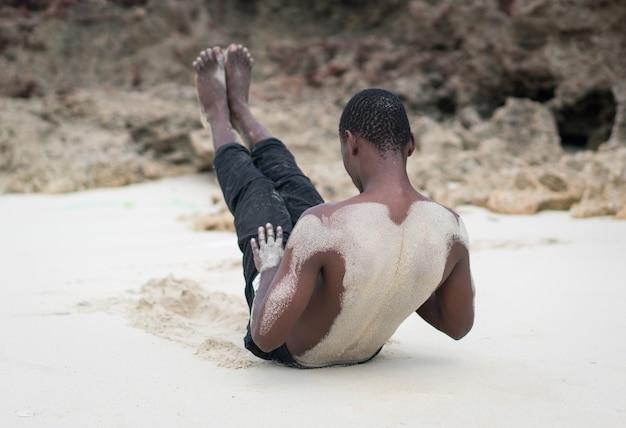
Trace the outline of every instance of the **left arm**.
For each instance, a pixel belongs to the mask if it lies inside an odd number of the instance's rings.
[[[471,329],[474,321],[474,299],[475,291],[470,270],[468,251],[464,244],[457,242],[453,246],[450,257],[456,260],[448,276],[430,297],[416,312],[426,321],[434,327],[456,340],[462,339]]]

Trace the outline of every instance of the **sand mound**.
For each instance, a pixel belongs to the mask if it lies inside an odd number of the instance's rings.
[[[91,310],[113,312],[120,312],[130,320],[131,325],[150,333],[193,349],[199,357],[215,362],[218,366],[238,369],[250,367],[258,364],[260,360],[254,358],[243,346],[242,341],[248,319],[248,312],[243,297],[238,297],[217,291],[208,291],[195,281],[188,279],[177,279],[171,275],[163,278],[151,279],[137,291],[130,292],[126,297],[111,299],[105,302],[80,302],[79,307],[84,310]]]

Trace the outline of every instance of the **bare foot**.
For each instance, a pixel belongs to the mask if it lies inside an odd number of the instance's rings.
[[[226,52],[225,71],[228,90],[227,94],[229,106],[231,110],[231,118],[237,127],[238,112],[243,109],[247,110],[252,67],[254,62],[247,48],[240,45],[231,44]]]
[[[215,47],[201,52],[197,59],[192,63],[196,73],[195,80],[198,98],[201,108],[201,118],[205,127],[209,126],[213,135],[213,141],[216,149],[221,146],[227,143],[232,143],[237,141],[230,124],[230,114],[226,89],[226,84],[224,64],[224,57],[219,47]]]
[[[230,44],[226,53],[225,68],[228,101],[231,117],[231,123],[238,131],[244,141],[250,146],[271,136],[259,122],[254,118],[249,109],[248,102],[248,98],[251,79],[251,73],[254,62],[247,48],[240,45]]]
[[[215,47],[201,52],[197,59],[193,62],[193,66],[196,72],[195,79],[198,97],[200,104],[202,115],[204,120],[208,120],[213,114],[218,114],[228,112],[228,104],[226,92],[224,65],[224,57],[219,47]]]

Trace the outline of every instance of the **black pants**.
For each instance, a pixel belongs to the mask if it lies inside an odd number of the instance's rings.
[[[254,297],[253,281],[258,274],[254,262],[250,239],[257,236],[258,227],[270,222],[274,227],[282,226],[286,242],[294,225],[304,211],[313,206],[323,203],[323,199],[309,180],[298,167],[293,156],[279,139],[271,138],[255,144],[250,151],[241,144],[229,144],[222,147],[215,152],[214,168],[227,205],[233,215],[239,247],[243,254],[243,267],[245,283],[245,295],[250,311]],[[244,340],[245,347],[260,358],[276,360],[290,366],[298,366],[284,345],[268,354],[260,350],[252,340],[249,325]]]

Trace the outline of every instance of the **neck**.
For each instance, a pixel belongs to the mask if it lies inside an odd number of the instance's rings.
[[[370,193],[382,191],[385,192],[400,192],[413,188],[408,177],[406,170],[406,160],[400,155],[389,155],[383,159],[378,158],[378,161],[369,163],[370,167],[363,175],[362,182],[362,193]]]

